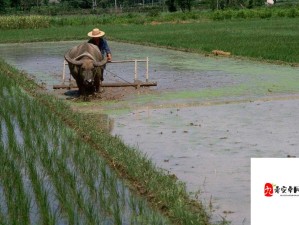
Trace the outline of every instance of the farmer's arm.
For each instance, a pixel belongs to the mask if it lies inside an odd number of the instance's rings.
[[[112,59],[112,56],[111,51],[107,42],[106,39],[103,39],[103,49],[105,49],[106,54],[108,62],[109,61],[113,60]]]

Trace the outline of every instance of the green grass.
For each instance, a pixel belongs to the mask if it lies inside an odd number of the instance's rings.
[[[216,49],[231,52],[233,56],[240,56],[266,60],[277,60],[292,63],[299,63],[299,38],[299,28],[298,30],[299,19],[288,19],[259,20],[228,21],[210,22],[205,22],[185,24],[162,24],[153,26],[149,25],[130,25],[107,27],[106,32],[114,39],[124,41],[161,46],[195,52],[206,53]]]
[[[187,23],[165,23],[156,25],[130,24],[123,25],[119,24],[115,24],[78,25],[36,29],[2,30],[0,34],[0,43],[17,42],[48,41],[71,40],[87,40],[87,32],[96,26],[105,31],[108,39],[126,42],[165,47],[187,51],[202,53],[211,53],[211,51],[216,49],[231,52],[233,56],[249,57],[258,60],[267,60],[273,62],[282,62],[294,64],[299,64],[299,31],[298,26],[299,22],[299,18],[273,18],[268,20],[262,19],[235,20],[221,21],[203,21]]]

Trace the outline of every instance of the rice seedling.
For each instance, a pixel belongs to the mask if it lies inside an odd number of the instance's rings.
[[[7,219],[9,224],[30,224],[30,201],[24,190],[24,186],[21,173],[21,169],[19,165],[14,162],[10,157],[9,152],[1,151],[0,153],[3,160],[3,166],[1,166],[2,181],[6,201],[6,205],[8,214],[6,219]]]
[[[3,94],[13,93],[13,98],[7,98],[4,104],[8,106],[0,115],[2,123],[2,130],[6,130],[7,138],[1,138],[4,146],[0,159],[7,159],[5,170],[11,172],[4,175],[5,179],[0,184],[4,191],[6,208],[8,212],[4,219],[10,224],[17,220],[16,213],[25,220],[26,224],[31,224],[30,202],[34,202],[38,210],[37,220],[41,223],[49,223],[54,224],[58,223],[77,224],[96,223],[100,221],[115,224],[154,224],[153,220],[163,224],[169,224],[168,220],[155,210],[151,209],[144,199],[133,195],[113,170],[109,168],[99,154],[102,150],[102,155],[113,169],[123,169],[136,186],[130,185],[141,193],[147,193],[152,205],[166,211],[173,221],[185,224],[197,223],[199,219],[208,225],[207,218],[204,212],[199,213],[191,208],[183,186],[179,186],[173,179],[159,171],[155,167],[149,160],[145,158],[135,149],[128,148],[117,138],[110,136],[106,133],[96,130],[87,123],[83,115],[77,114],[71,111],[60,101],[55,100],[51,96],[34,93],[34,98],[28,96],[13,83],[14,92],[7,87],[1,89]],[[12,143],[16,134],[13,130],[15,125],[19,126],[17,135],[21,135],[24,141]],[[31,194],[24,186],[23,171],[27,171],[28,183],[27,187],[31,187]],[[12,203],[17,200],[22,209],[16,212]],[[3,80],[8,79],[3,73],[8,67],[3,66],[4,70],[0,70],[0,76]],[[14,192],[20,195],[16,200],[9,187],[13,187]],[[18,109],[22,109],[22,116],[18,115]],[[14,177],[13,183],[6,175]],[[18,118],[22,118],[23,122],[21,127]],[[30,83],[24,87],[32,87]],[[183,220],[178,217],[184,215]],[[21,100],[12,100],[19,97]],[[8,146],[14,147],[12,151]],[[89,141],[85,141],[87,135]]]
[[[35,202],[37,203],[39,211],[40,219],[40,223],[43,224],[50,224],[48,225],[55,224],[56,219],[54,215],[52,214],[48,200],[48,194],[46,190],[44,190],[43,186],[42,181],[38,176],[38,174],[36,170],[36,167],[31,159],[29,159],[27,163],[28,168],[29,172],[29,176],[32,184],[34,195],[35,193]]]
[[[1,128],[5,125],[3,125],[4,123],[2,121],[2,117],[0,117],[1,118],[0,121],[0,144],[2,147],[3,148],[4,148],[3,143],[4,142],[3,137],[3,128]]]
[[[45,28],[50,26],[50,17],[44,16],[32,15],[30,16],[0,16],[0,29],[21,29],[34,28],[32,29],[41,28]]]

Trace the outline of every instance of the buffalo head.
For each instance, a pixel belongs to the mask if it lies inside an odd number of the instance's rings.
[[[102,58],[101,52],[97,48],[97,47],[91,44],[86,43],[81,45],[80,45],[73,48],[65,54],[65,58],[69,65],[70,70],[71,74],[74,78],[76,80],[79,91],[80,94],[84,94],[91,93],[99,91],[100,80],[103,75],[103,68],[107,62],[107,58]]]

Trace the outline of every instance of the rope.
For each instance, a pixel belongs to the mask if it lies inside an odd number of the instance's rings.
[[[133,83],[126,80],[122,78],[116,74],[106,69],[105,70],[115,77],[117,77],[127,83],[132,84],[133,84]]]

